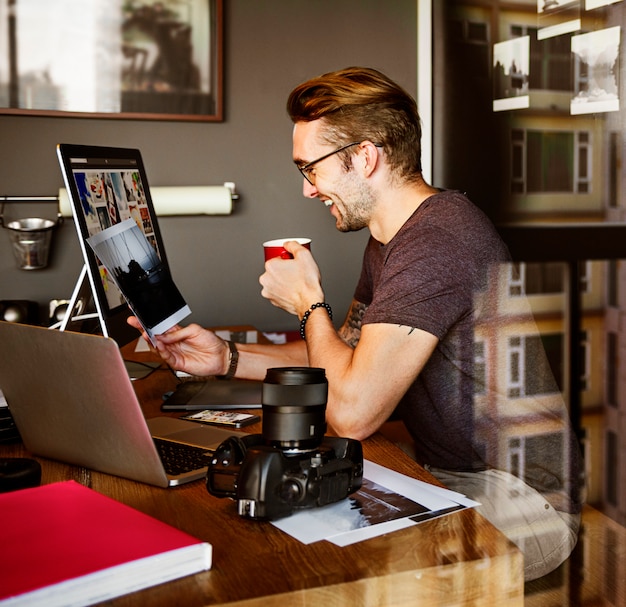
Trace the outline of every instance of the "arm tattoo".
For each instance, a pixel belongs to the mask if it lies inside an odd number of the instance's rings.
[[[339,335],[344,342],[353,348],[355,348],[360,338],[362,318],[368,306],[358,301],[354,300],[347,315],[346,319],[339,331]]]

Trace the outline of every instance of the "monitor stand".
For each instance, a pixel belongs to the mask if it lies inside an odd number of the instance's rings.
[[[87,272],[87,268],[84,263],[80,273],[63,319],[58,323],[51,326],[51,329],[59,329],[60,331],[71,330],[81,331],[83,322],[88,320],[97,319],[101,332],[107,337],[106,327],[101,314],[99,310],[89,313],[87,311],[89,305],[93,300],[91,286],[88,279]]]
[[[87,321],[96,321],[89,332],[95,334],[97,327],[105,337],[109,337],[102,314],[94,298],[92,289],[87,272],[87,268],[84,263],[63,318],[64,319],[48,328],[63,331],[67,330],[79,332],[84,332]],[[144,378],[160,366],[161,362],[140,362],[124,360],[128,374],[131,380]],[[96,312],[86,312],[93,301]]]

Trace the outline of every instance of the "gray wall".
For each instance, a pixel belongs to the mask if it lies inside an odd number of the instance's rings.
[[[284,109],[287,96],[296,84],[314,75],[351,65],[366,65],[385,71],[413,94],[416,90],[416,0],[224,0],[224,94],[225,120],[221,123],[191,123],[0,116],[1,159],[0,164],[0,196],[53,195],[63,185],[54,149],[61,142],[141,148],[151,186],[180,185],[208,185],[234,181],[240,194],[234,215],[225,217],[163,217],[160,224],[174,278],[193,310],[191,320],[207,326],[250,323],[265,331],[297,329],[297,319],[274,307],[260,296],[258,277],[263,271],[261,244],[266,239],[288,235],[312,237],[313,252],[321,268],[327,299],[334,307],[337,324],[344,318],[357,279],[362,250],[368,233],[340,234],[334,229],[334,221],[322,203],[302,197],[302,180],[291,161],[291,124]],[[50,267],[36,271],[17,270],[6,233],[0,235],[0,299],[33,299],[44,308],[51,298],[69,298],[83,263],[73,223],[70,218],[55,232]],[[32,208],[7,203],[5,215],[31,216]]]

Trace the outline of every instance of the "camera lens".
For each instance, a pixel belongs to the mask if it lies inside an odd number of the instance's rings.
[[[324,369],[303,367],[268,368],[263,385],[262,398],[263,413],[262,434],[271,444],[284,450],[298,452],[310,450],[319,446],[323,440],[326,429],[325,415],[328,392],[328,384]]]

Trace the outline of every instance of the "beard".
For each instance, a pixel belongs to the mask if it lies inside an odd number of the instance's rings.
[[[347,232],[358,231],[368,226],[375,204],[375,197],[370,187],[367,183],[360,179],[352,172],[348,172],[341,185],[343,191],[341,195],[337,195],[333,199],[337,215],[336,220],[336,229],[342,232]]]

